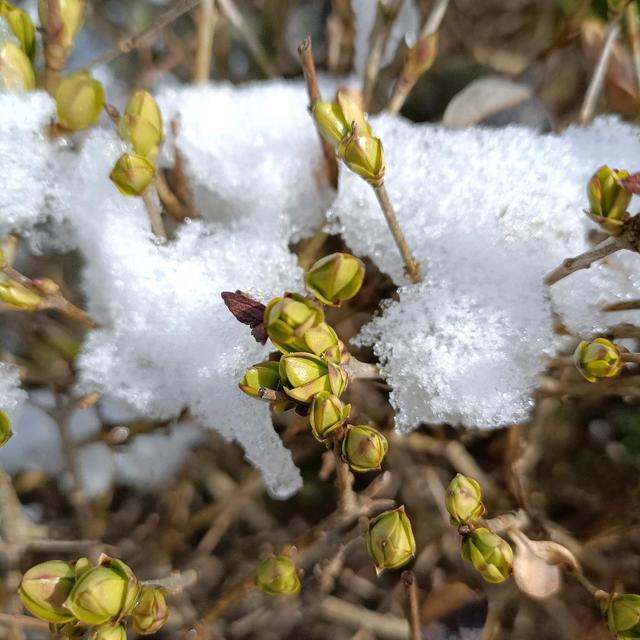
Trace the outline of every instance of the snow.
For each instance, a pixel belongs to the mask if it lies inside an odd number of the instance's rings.
[[[26,392],[21,389],[17,367],[0,361],[0,409],[6,413],[12,423],[19,414],[23,404],[26,399]]]

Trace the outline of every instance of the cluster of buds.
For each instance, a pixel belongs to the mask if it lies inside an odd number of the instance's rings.
[[[623,347],[618,345],[605,338],[598,338],[592,341],[581,341],[575,351],[573,356],[575,366],[585,379],[593,383],[598,379],[615,377],[620,373],[624,366],[622,354],[628,351]]]
[[[35,55],[35,28],[30,18],[26,12],[4,0],[0,0],[0,22],[4,23],[7,36],[0,39],[0,89],[11,92],[21,92],[34,90],[36,83],[33,62]]]
[[[383,148],[380,139],[373,136],[371,127],[364,114],[361,104],[361,97],[353,92],[343,89],[338,91],[334,102],[316,102],[312,110],[316,126],[321,136],[333,146],[339,159],[352,171],[361,177],[374,187],[380,186],[384,181],[385,166]]]
[[[142,196],[153,180],[155,173],[155,162],[158,156],[163,136],[163,123],[159,106],[151,94],[143,90],[137,90],[128,102],[123,115],[118,118],[118,130],[122,139],[130,145],[132,150],[119,157],[110,175],[111,179],[120,192],[128,196]]]
[[[615,635],[618,640],[635,640],[640,637],[640,595],[632,594],[622,594],[612,593],[608,599],[603,601],[601,607],[607,621],[610,631]]]
[[[283,555],[273,555],[264,559],[259,565],[256,571],[255,580],[255,584],[263,593],[273,596],[287,596],[296,595],[300,590],[301,585],[298,571],[293,561],[289,556]]]
[[[504,581],[511,575],[513,568],[513,552],[509,544],[502,538],[488,529],[483,519],[486,512],[482,499],[481,488],[477,481],[459,473],[450,483],[446,493],[446,507],[451,519],[452,524],[458,526],[458,530],[462,537],[461,553],[464,560],[468,560],[486,581],[492,583],[500,583]]]
[[[589,204],[587,215],[598,224],[609,234],[615,236],[620,234],[630,215],[627,209],[631,201],[632,193],[626,189],[623,183],[630,175],[628,171],[611,169],[606,164],[597,170],[588,183],[587,192]]]
[[[163,590],[155,587],[141,586],[133,572],[124,562],[103,555],[95,566],[85,557],[72,564],[61,560],[52,560],[34,566],[24,574],[20,587],[19,594],[23,604],[33,615],[49,624],[52,632],[64,637],[75,638],[85,633],[93,640],[126,640],[126,624],[129,619],[136,632],[143,635],[155,633],[166,623],[168,611]]]

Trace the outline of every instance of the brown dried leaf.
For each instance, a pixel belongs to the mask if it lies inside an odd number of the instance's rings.
[[[257,342],[264,345],[267,340],[267,333],[263,323],[264,319],[264,315],[265,305],[238,290],[235,293],[231,292],[222,292],[221,297],[230,311],[238,321],[250,327],[253,336]]]
[[[640,195],[640,172],[632,174],[627,178],[620,181],[621,186],[627,191],[636,195]]]

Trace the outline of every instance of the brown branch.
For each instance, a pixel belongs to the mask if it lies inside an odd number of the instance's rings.
[[[402,581],[407,595],[407,618],[409,623],[410,635],[409,633],[410,640],[421,640],[422,637],[417,586],[415,577],[412,571],[404,571],[401,576]]]
[[[333,450],[336,461],[336,480],[340,495],[340,508],[342,513],[347,514],[353,512],[357,504],[357,497],[353,489],[354,478],[350,470],[348,463],[342,458],[341,443],[339,439],[335,437],[334,441]]]
[[[322,100],[317,80],[315,64],[313,59],[311,38],[307,37],[298,47],[298,51],[307,87],[309,98],[309,110],[312,111],[315,104]],[[337,188],[338,182],[338,165],[336,155],[332,146],[323,137],[318,134],[322,147],[328,179],[333,189]]]
[[[622,311],[631,310],[636,310],[640,309],[640,299],[634,299],[636,300],[619,301],[621,302],[610,303],[602,305],[601,310],[608,312]]]
[[[162,217],[160,209],[157,203],[154,182],[150,187],[143,192],[142,197],[150,222],[152,232],[159,238],[165,242],[167,239],[167,234]]]
[[[214,5],[214,0],[202,0],[199,12],[197,18],[197,41],[196,52],[193,75],[194,84],[204,84],[208,82],[210,78],[214,36],[218,15]]]
[[[640,363],[640,354],[636,353],[622,353],[620,357],[623,362],[628,363]]]
[[[627,6],[625,16],[628,34],[632,52],[633,65],[636,77],[636,90],[640,92],[640,18],[637,3],[634,1]]]

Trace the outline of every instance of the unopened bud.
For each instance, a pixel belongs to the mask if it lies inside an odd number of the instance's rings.
[[[84,21],[86,2],[85,0],[57,0],[62,26],[60,32],[55,34],[56,42],[64,48],[67,54],[73,48],[76,36]],[[38,0],[38,10],[40,21],[43,27],[48,30],[48,0]]]
[[[34,90],[36,82],[32,65],[26,54],[17,46],[9,42],[0,45],[0,90],[11,92],[25,92]]]
[[[341,396],[347,384],[347,376],[340,366],[312,354],[306,353],[283,354],[279,362],[280,376],[284,382],[284,392],[295,400],[305,404],[310,403],[315,395],[323,391],[329,392],[336,396]]]
[[[247,369],[239,384],[240,389],[247,394],[256,397],[260,397],[260,390],[263,389],[277,390],[281,385],[279,370],[279,363],[275,361],[267,361],[258,363]]]
[[[603,610],[606,616],[608,625],[611,632],[615,634],[619,640],[634,640],[640,638],[640,596],[635,594],[614,594],[603,605]]]
[[[477,528],[470,532],[464,539],[462,545],[462,557],[472,563],[475,568],[488,583],[500,583],[507,579],[512,572],[513,560],[513,553],[509,544],[499,536],[485,528]]]
[[[322,391],[314,396],[310,409],[309,416],[309,420],[312,432],[315,438],[320,441],[324,441],[343,425],[350,413],[351,405],[345,404],[336,396],[326,391]]]
[[[353,255],[344,253],[334,253],[321,259],[311,266],[304,276],[305,288],[322,303],[332,306],[338,306],[343,302],[352,298],[357,294],[362,285],[365,273],[364,263]]]
[[[107,625],[102,625],[94,629],[90,634],[88,640],[127,640],[127,636],[126,631],[121,624],[105,624]]]
[[[590,342],[581,341],[574,353],[574,361],[575,365],[584,378],[593,383],[600,378],[608,378],[617,376],[621,371],[624,365],[621,355],[621,348],[609,340],[604,338],[598,338]]]
[[[99,119],[105,104],[105,93],[101,83],[96,80],[86,71],[78,71],[64,78],[57,87],[55,97],[58,122],[63,127],[70,130],[81,130],[87,128],[96,123]]]
[[[166,622],[169,614],[168,608],[163,590],[158,588],[144,587],[141,591],[132,613],[132,620],[134,629],[139,633],[143,635],[152,634],[160,630]]]
[[[0,409],[0,448],[4,446],[12,436],[13,434],[11,427],[11,423],[8,414],[4,410]]]
[[[338,104],[330,102],[317,102],[314,106],[312,111],[316,126],[321,136],[336,148],[337,148],[344,137],[348,135],[350,131],[350,127],[347,123]]]
[[[344,439],[342,445],[342,451],[344,459],[348,462],[351,469],[357,472],[365,472],[380,469],[384,458],[388,449],[388,442],[384,435],[374,428],[366,425],[349,425]]]
[[[612,235],[619,234],[625,221],[629,218],[628,207],[633,195],[619,183],[629,177],[629,172],[624,170],[613,170],[604,165],[593,175],[588,184],[587,193],[590,207],[588,212],[590,217]]]
[[[74,585],[75,575],[73,568],[69,563],[58,560],[52,560],[34,566],[25,573],[20,586],[19,593],[22,603],[34,616],[51,623],[66,623],[74,620],[74,616],[64,604]]]
[[[338,337],[334,329],[326,323],[323,322],[306,331],[304,335],[304,341],[308,350],[316,355],[320,355],[337,364],[345,364],[349,359],[349,355],[343,342]]]
[[[272,299],[266,306],[264,314],[264,324],[269,337],[276,348],[284,353],[306,351],[308,347],[304,337],[306,332],[313,327],[324,321],[324,313],[316,303],[309,299],[298,294],[286,294],[285,296]]]
[[[375,564],[376,572],[379,576],[385,569],[397,569],[408,563],[415,556],[416,545],[410,521],[405,512],[404,505],[396,509],[384,512],[370,521],[367,540],[368,544],[368,551]]]
[[[484,515],[485,509],[482,501],[481,488],[477,481],[471,478],[458,473],[449,485],[446,494],[446,506],[447,510],[450,515],[452,523],[458,525],[473,523]]]
[[[140,196],[144,193],[151,183],[155,173],[155,169],[152,163],[142,156],[135,154],[123,154],[117,161],[109,177],[122,194],[129,196]]]
[[[119,620],[129,614],[135,603],[139,592],[139,585],[131,569],[121,561],[105,557],[99,565],[88,570],[81,575],[67,599],[65,605],[80,622],[88,625],[95,626]]]
[[[122,137],[132,145],[134,152],[153,161],[157,158],[160,144],[163,138],[163,126],[161,113],[156,101],[148,92],[139,89],[131,98],[119,123],[119,131]]]
[[[24,311],[35,311],[44,308],[46,304],[43,298],[35,292],[12,280],[4,280],[0,282],[0,301],[16,309]]]
[[[427,71],[431,68],[436,58],[438,51],[438,33],[435,32],[418,39],[414,46],[409,49],[402,75],[406,77],[407,81],[414,83]]]
[[[374,187],[379,187],[384,183],[385,165],[383,149],[380,139],[371,136],[367,136],[354,133],[343,140],[338,148],[337,155],[349,169],[364,179]]]
[[[35,56],[35,28],[28,14],[22,10],[5,1],[0,1],[0,18],[5,20],[5,21],[19,42],[22,50],[32,62]]]
[[[297,594],[300,589],[300,582],[297,570],[293,561],[287,556],[280,555],[269,557],[263,560],[258,567],[256,573],[256,584],[263,593],[270,595],[288,596]]]

